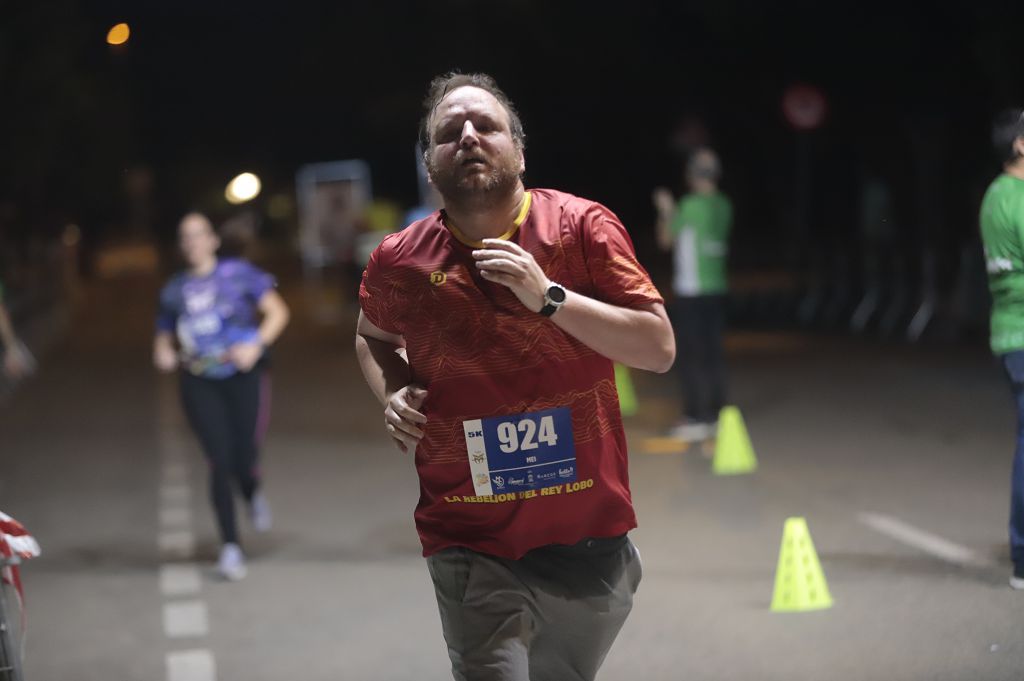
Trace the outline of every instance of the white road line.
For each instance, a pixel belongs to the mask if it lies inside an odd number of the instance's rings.
[[[172,529],[178,529],[190,527],[192,516],[191,508],[186,506],[164,506],[159,511],[159,520],[161,528]]]
[[[168,558],[191,558],[195,551],[195,537],[191,530],[185,529],[183,530],[165,531],[161,531],[158,536],[158,545],[161,555]]]
[[[166,483],[178,483],[187,481],[188,469],[184,461],[174,460],[168,460],[163,463],[162,472],[162,480]]]
[[[216,677],[215,661],[211,652],[206,649],[195,649],[171,652],[166,655],[167,675],[168,681],[215,681]]]
[[[180,483],[166,484],[160,486],[160,497],[162,502],[167,503],[186,503],[190,501],[191,497],[191,489],[188,484]]]
[[[159,425],[161,480],[159,491],[159,531],[157,540],[161,555],[168,559],[190,559],[194,557],[196,541],[192,531],[191,489],[189,479],[194,443],[185,436],[175,387],[170,379],[159,383],[157,399],[157,417]],[[168,601],[163,604],[163,623],[165,634],[169,639],[207,636],[209,632],[208,610],[204,601],[194,598],[188,600]],[[165,656],[167,681],[217,681],[216,666],[214,654],[207,647],[169,652]],[[198,596],[202,586],[199,568],[195,563],[165,563],[160,566],[160,589],[164,598]]]
[[[194,445],[188,440],[181,436],[177,429],[166,425],[161,434],[159,451],[162,462],[169,463],[187,462],[191,459]]]
[[[201,576],[198,566],[194,564],[181,564],[169,563],[160,566],[160,591],[165,596],[178,596],[193,595],[199,592],[201,587]]]
[[[163,623],[165,635],[171,638],[199,637],[208,634],[209,630],[206,604],[199,600],[190,600],[186,601],[176,601],[165,603],[163,607]]]
[[[960,565],[978,567],[990,566],[991,562],[983,558],[970,549],[923,530],[914,527],[890,516],[864,512],[857,515],[860,522],[889,537],[948,562]]]

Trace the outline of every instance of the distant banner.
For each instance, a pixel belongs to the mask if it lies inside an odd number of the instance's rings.
[[[337,264],[349,264],[355,256],[357,231],[361,228],[359,222],[372,198],[369,164],[360,159],[304,165],[296,174],[296,189],[298,204],[300,247],[303,264],[309,270]]]

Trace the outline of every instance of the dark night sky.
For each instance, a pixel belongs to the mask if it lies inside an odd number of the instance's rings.
[[[796,238],[791,227],[798,146],[805,143],[811,162],[811,240],[833,250],[857,241],[859,195],[867,173],[879,174],[892,188],[901,239],[910,248],[928,241],[951,260],[972,231],[975,205],[994,169],[987,154],[988,121],[998,108],[1024,101],[1024,79],[1014,71],[1024,3],[932,3],[924,10],[902,3],[634,2],[561,2],[538,0],[307,3],[70,1],[56,0],[27,6],[6,3],[12,20],[0,26],[0,85],[17,107],[0,114],[13,146],[0,165],[0,194],[22,225],[72,217],[97,233],[118,219],[118,172],[142,163],[156,171],[162,229],[173,223],[179,209],[223,188],[224,181],[242,168],[263,174],[270,192],[290,189],[297,166],[311,162],[361,157],[371,164],[375,192],[410,206],[416,198],[413,146],[420,101],[431,76],[452,68],[492,73],[519,106],[527,132],[527,184],[565,189],[608,203],[631,226],[641,249],[649,239],[651,188],[677,179],[669,135],[681,115],[700,116],[726,163],[725,187],[737,202],[737,263],[758,266],[782,256],[783,244]],[[783,88],[797,81],[814,83],[827,95],[830,111],[824,126],[801,142],[780,113]],[[120,50],[102,43],[107,28],[119,20],[132,24],[132,40]]]

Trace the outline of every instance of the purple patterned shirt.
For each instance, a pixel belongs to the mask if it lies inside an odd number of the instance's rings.
[[[182,350],[184,368],[194,374],[214,378],[225,378],[236,373],[238,369],[226,359],[227,348],[236,343],[258,341],[259,301],[265,293],[276,286],[274,277],[242,259],[220,259],[212,273],[205,276],[196,276],[186,272],[177,273],[161,290],[157,330],[175,333]]]

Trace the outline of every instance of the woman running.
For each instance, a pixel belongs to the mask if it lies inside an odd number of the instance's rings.
[[[275,278],[242,259],[217,258],[220,240],[210,220],[200,213],[188,213],[179,224],[179,244],[188,267],[170,279],[162,290],[153,351],[155,368],[166,373],[180,370],[181,397],[187,420],[200,441],[210,465],[211,496],[223,543],[218,562],[219,573],[228,580],[238,580],[246,575],[245,557],[241,550],[235,518],[232,482],[237,484],[248,506],[253,526],[257,531],[270,530],[270,507],[259,489],[260,481],[257,465],[258,445],[267,423],[269,399],[265,352],[287,325],[290,311],[275,289]]]

